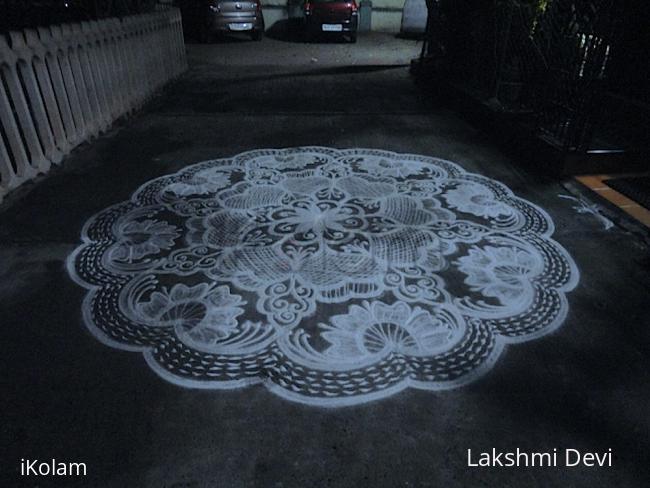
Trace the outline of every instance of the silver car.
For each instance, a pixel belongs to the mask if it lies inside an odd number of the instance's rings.
[[[264,19],[260,0],[177,0],[177,4],[181,9],[183,17],[185,31],[189,34],[194,34],[204,42],[208,42],[216,34],[239,32],[248,33],[252,39],[258,41],[262,39],[265,27]]]
[[[249,32],[253,40],[259,41],[262,38],[265,26],[260,0],[237,1],[229,0],[217,0],[209,7],[212,14],[212,31],[217,33],[238,32]]]

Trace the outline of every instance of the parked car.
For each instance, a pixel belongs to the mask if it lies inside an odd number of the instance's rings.
[[[322,35],[343,35],[348,36],[351,42],[356,42],[358,25],[358,7],[355,0],[306,0],[304,5],[305,25],[307,38],[312,39],[317,36]]]
[[[177,5],[181,8],[184,24],[184,28],[189,35],[193,34],[203,42],[207,42],[217,34],[240,32],[248,33],[252,39],[258,41],[262,39],[265,27],[265,23],[260,0],[176,0]]]

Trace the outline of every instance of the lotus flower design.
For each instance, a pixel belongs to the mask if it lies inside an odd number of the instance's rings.
[[[98,339],[113,347],[142,351],[149,365],[163,378],[186,387],[233,389],[258,383],[288,400],[323,406],[351,405],[387,397],[408,387],[434,391],[472,382],[494,365],[505,345],[536,338],[557,328],[568,314],[565,294],[577,284],[578,270],[568,253],[552,239],[553,223],[544,210],[518,197],[499,182],[467,172],[454,163],[429,157],[366,149],[341,150],[316,147],[250,151],[228,159],[203,162],[144,184],[129,200],[98,213],[84,227],[81,244],[68,259],[69,274],[89,293],[83,304],[85,323]]]

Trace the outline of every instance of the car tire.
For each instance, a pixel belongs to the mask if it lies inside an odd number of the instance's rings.
[[[350,33],[350,43],[356,43],[357,41],[357,35],[356,33],[352,33],[351,35]]]
[[[263,37],[263,32],[260,28],[259,30],[254,30],[251,35],[252,40],[255,41],[261,41]]]

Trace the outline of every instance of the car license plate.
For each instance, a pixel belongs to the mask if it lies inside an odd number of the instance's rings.
[[[229,26],[230,30],[235,31],[241,31],[250,30],[254,27],[252,23],[230,23]]]
[[[343,26],[340,24],[323,24],[322,27],[322,31],[331,32],[340,32],[343,30]]]

